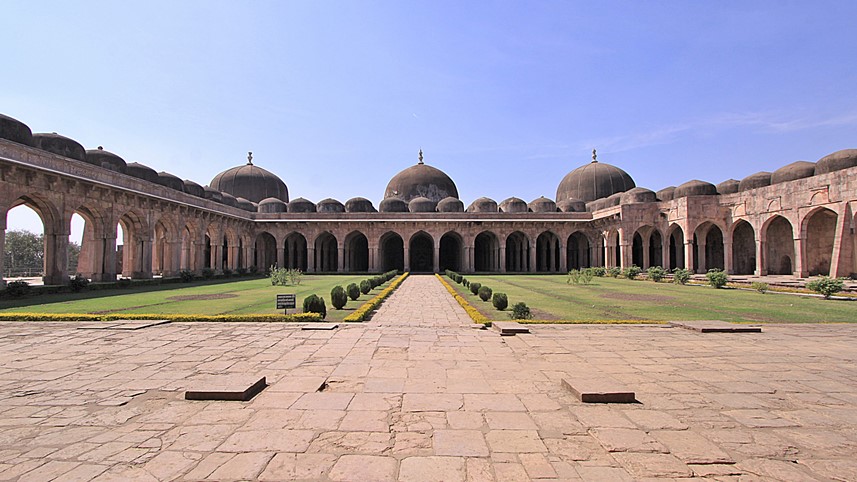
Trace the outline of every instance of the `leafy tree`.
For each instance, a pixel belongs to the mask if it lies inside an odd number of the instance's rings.
[[[28,271],[32,271],[38,273],[42,271],[44,266],[44,239],[42,234],[36,234],[26,230],[11,230],[6,232],[5,247],[4,253],[6,270],[11,274],[23,274]]]

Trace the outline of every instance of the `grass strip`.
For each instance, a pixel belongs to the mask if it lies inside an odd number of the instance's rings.
[[[361,322],[366,320],[371,312],[379,307],[383,302],[406,278],[410,274],[406,272],[392,282],[387,288],[383,289],[380,293],[363,304],[355,311],[343,318],[343,321],[348,322]]]
[[[22,313],[0,313],[0,321],[105,321],[128,320],[166,320],[178,322],[317,322],[322,320],[319,313],[299,313],[286,315],[278,314],[213,315],[185,314],[97,314],[75,313]]]

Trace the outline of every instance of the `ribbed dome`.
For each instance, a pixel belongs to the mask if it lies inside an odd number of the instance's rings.
[[[586,212],[586,204],[582,200],[576,199],[566,199],[557,203],[557,208],[563,212]]]
[[[669,186],[656,192],[657,199],[661,201],[670,201],[674,199],[674,195],[676,188],[675,186]]]
[[[816,163],[815,175],[828,173],[848,168],[857,166],[857,149],[845,149],[830,154],[822,158]]]
[[[542,196],[529,203],[528,208],[531,212],[538,213],[557,212],[557,207],[556,203],[552,200]]]
[[[157,172],[153,169],[140,163],[133,162],[126,165],[126,174],[133,177],[155,183],[158,183],[159,177]]]
[[[82,145],[72,139],[53,133],[40,133],[32,135],[34,146],[40,149],[62,156],[81,161],[85,161],[86,153]]]
[[[456,198],[452,197],[447,197],[440,201],[437,205],[437,212],[464,212],[464,206],[462,201]]]
[[[777,169],[771,176],[771,183],[773,184],[795,180],[810,177],[815,174],[815,163],[804,161],[797,161]]]
[[[119,172],[125,173],[126,162],[119,156],[103,149],[100,145],[97,149],[91,150],[87,150],[85,156],[85,162]]]
[[[498,207],[496,201],[486,197],[482,197],[477,199],[468,207],[466,211],[471,213],[478,212],[491,212],[495,213],[498,212]]]
[[[34,146],[32,131],[30,129],[27,125],[15,119],[2,114],[0,114],[0,138],[15,142],[29,146]]]
[[[318,212],[325,213],[341,213],[345,212],[345,207],[342,203],[337,200],[331,198],[327,198],[318,202],[316,206]]]
[[[287,204],[281,200],[276,198],[271,197],[264,199],[258,203],[257,211],[261,213],[283,213],[287,212]]]
[[[729,179],[716,185],[717,192],[722,195],[726,194],[730,194],[738,192],[740,181],[733,179]]]
[[[379,205],[379,210],[382,212],[408,212],[408,204],[400,198],[396,197],[389,197],[384,199],[383,199]]]
[[[272,173],[260,167],[253,165],[251,161],[244,165],[235,167],[220,173],[212,179],[210,186],[220,191],[227,192],[237,197],[241,197],[257,203],[268,197],[274,197],[288,203],[289,199],[287,186],[281,179]]]
[[[288,212],[293,213],[305,213],[316,212],[316,205],[310,201],[304,198],[298,198],[288,203]]]
[[[458,191],[452,179],[441,170],[425,164],[419,163],[400,172],[391,179],[386,188],[384,198],[395,197],[401,199],[407,203],[417,197],[425,197],[437,203],[447,197],[458,198]]]
[[[616,193],[626,191],[635,187],[633,179],[623,170],[614,166],[594,161],[576,169],[566,175],[560,183],[557,189],[556,201],[561,201],[574,198],[588,202],[598,199],[607,197]]]
[[[624,204],[641,203],[656,202],[657,198],[656,193],[644,187],[636,187],[622,194],[621,195],[621,203]]]
[[[712,184],[704,181],[696,180],[692,180],[678,186],[674,191],[674,199],[690,196],[711,195],[717,195],[717,188]]]
[[[511,197],[499,203],[499,211],[506,213],[513,213],[528,212],[528,207],[527,203],[523,200],[519,198],[515,197]]]
[[[345,204],[345,208],[347,212],[377,212],[373,205],[371,201],[365,198],[360,197],[356,197],[348,200]]]
[[[204,188],[195,182],[190,180],[183,180],[184,187],[184,191],[189,194],[199,197],[204,197]]]
[[[771,172],[762,171],[764,172],[759,172],[746,177],[740,181],[739,188],[741,192],[748,190],[767,186],[771,184]]]

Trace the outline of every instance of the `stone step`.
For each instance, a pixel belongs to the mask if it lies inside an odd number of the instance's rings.
[[[636,400],[634,391],[612,378],[605,375],[588,374],[585,376],[573,376],[569,375],[563,378],[561,382],[562,386],[572,392],[581,402],[588,403],[635,403]]]
[[[519,323],[515,322],[492,322],[492,328],[499,332],[501,336],[513,336],[517,334],[523,334],[530,333],[529,328]]]
[[[759,333],[763,331],[760,326],[747,325],[731,323],[715,320],[699,320],[695,321],[679,321],[669,322],[672,327],[678,327],[703,333]]]
[[[185,400],[206,400],[229,401],[248,401],[267,387],[266,377],[257,378],[253,376],[229,375],[194,382],[192,387],[185,391]]]
[[[325,323],[309,323],[301,326],[301,330],[310,330],[314,331],[316,330],[323,331],[327,331],[336,329],[340,326],[335,323]]]

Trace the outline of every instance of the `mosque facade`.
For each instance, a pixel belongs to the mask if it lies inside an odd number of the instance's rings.
[[[72,215],[78,214],[86,221],[77,272],[95,281],[112,281],[119,276],[135,278],[174,277],[184,270],[191,272],[264,269],[273,265],[313,272],[381,272],[394,269],[416,272],[436,272],[448,269],[464,273],[562,272],[592,266],[687,268],[700,274],[717,267],[733,275],[846,276],[857,274],[857,148],[837,151],[815,162],[797,161],[779,169],[717,184],[694,180],[655,192],[636,185],[631,176],[620,168],[598,161],[597,157],[567,174],[558,184],[555,200],[542,197],[529,202],[513,197],[500,202],[482,197],[465,206],[451,177],[424,162],[421,151],[418,162],[392,177],[378,206],[360,196],[343,202],[330,198],[316,202],[290,197],[288,187],[278,176],[248,161],[216,175],[206,186],[125,159],[102,148],[88,150],[72,139],[55,134],[35,134],[22,122],[0,114],[0,248],[4,248],[7,211],[23,203],[37,212],[45,224],[44,284],[65,284],[69,278],[67,248]],[[116,251],[120,225],[123,249]]]

